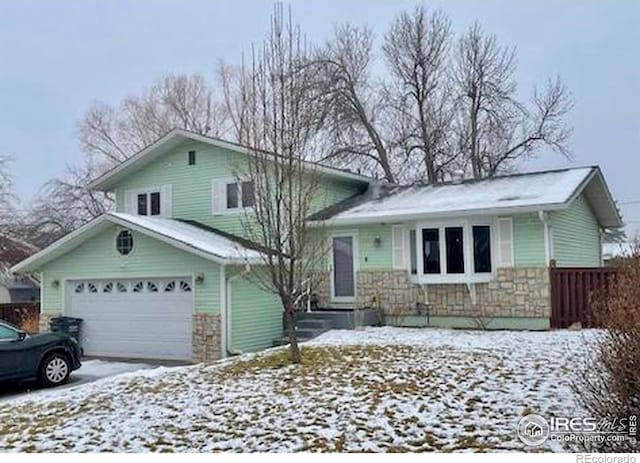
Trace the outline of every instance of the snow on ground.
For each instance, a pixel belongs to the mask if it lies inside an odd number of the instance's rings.
[[[529,450],[520,443],[515,432],[519,418],[528,413],[563,416],[581,414],[569,386],[593,332],[479,332],[385,327],[354,331],[332,331],[304,345],[302,366],[288,365],[286,349],[275,349],[209,365],[143,370],[32,397],[26,396],[0,405],[0,449],[15,451],[427,451]],[[550,443],[542,450],[562,450]]]
[[[81,368],[74,373],[75,376],[79,375],[95,377],[105,377],[117,375],[122,373],[144,369],[154,368],[154,366],[146,364],[130,362],[107,361],[95,359],[90,360],[83,360]]]

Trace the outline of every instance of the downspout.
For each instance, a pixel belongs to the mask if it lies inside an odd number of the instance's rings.
[[[540,210],[538,212],[538,216],[540,220],[543,224],[544,237],[545,249],[545,260],[547,266],[551,266],[552,260],[554,259],[552,242],[551,229],[548,212]]]
[[[225,328],[224,326],[225,334],[225,355],[238,355],[243,354],[243,352],[232,349],[232,319],[229,294],[231,293],[231,283],[237,279],[246,276],[251,271],[251,267],[249,263],[246,263],[243,271],[226,279],[225,290],[225,303],[224,312]]]

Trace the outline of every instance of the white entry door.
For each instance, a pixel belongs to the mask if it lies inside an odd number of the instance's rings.
[[[333,235],[331,238],[331,276],[332,300],[338,302],[351,302],[355,301],[356,289],[356,276],[355,267],[356,259],[355,255],[356,243],[356,236],[353,234],[344,234],[339,235]]]
[[[192,317],[194,306],[194,288],[190,277],[158,278],[83,280],[68,281],[66,286],[67,298],[66,315],[83,319],[81,331],[81,342],[85,355],[95,356],[187,360],[192,359]]]

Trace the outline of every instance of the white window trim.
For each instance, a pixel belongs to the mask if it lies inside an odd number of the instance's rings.
[[[212,196],[211,200],[212,204],[212,215],[230,215],[244,213],[251,210],[254,206],[244,206],[242,203],[242,182],[252,181],[249,179],[239,179],[235,177],[230,177],[226,178],[216,178],[212,179]],[[227,202],[226,189],[229,184],[238,184],[238,202],[239,206],[235,208],[227,208]],[[218,211],[214,209],[215,198],[213,197],[216,183],[224,184],[224,207]],[[255,202],[255,183],[254,185],[254,204]]]
[[[416,234],[417,275],[411,274],[410,257],[408,261],[407,269],[411,282],[419,284],[436,284],[447,283],[451,284],[472,283],[480,283],[494,280],[496,276],[497,258],[497,249],[496,224],[494,218],[481,217],[446,221],[429,221],[417,222],[407,229],[416,228]],[[445,229],[451,227],[463,227],[464,255],[464,273],[446,274],[446,248]],[[473,266],[473,235],[472,226],[489,226],[491,238],[491,272],[483,273],[475,273]],[[440,274],[424,274],[422,229],[437,228],[439,232]],[[407,253],[410,253],[409,244],[407,239]]]
[[[165,211],[168,211],[167,207],[172,202],[170,186],[152,186],[150,187],[132,189],[125,190],[125,211],[133,215],[141,216],[138,212],[138,196],[142,194],[147,195],[147,215],[141,217],[169,217]],[[160,199],[160,214],[151,216],[151,201],[150,194],[152,193],[159,193]],[[126,211],[127,195],[131,196],[131,206],[134,210]]]

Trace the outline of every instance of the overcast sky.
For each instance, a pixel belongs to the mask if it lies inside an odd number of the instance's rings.
[[[274,2],[237,0],[121,1],[0,0],[0,153],[14,156],[13,170],[20,198],[28,202],[46,180],[63,174],[65,165],[79,160],[76,125],[91,102],[96,99],[115,104],[127,96],[138,93],[163,74],[198,72],[211,77],[218,58],[238,63],[241,53],[262,39]],[[548,153],[523,167],[527,170],[575,165],[600,164],[616,199],[623,202],[640,200],[640,1],[551,1],[535,0],[525,1],[452,0],[427,2],[428,8],[441,8],[450,14],[457,32],[477,19],[503,43],[517,46],[519,58],[518,74],[521,91],[529,93],[534,83],[544,84],[546,77],[560,75],[574,94],[576,105],[569,119],[575,130],[572,142],[573,162]],[[318,41],[326,37],[336,23],[345,21],[370,25],[380,37],[392,17],[404,9],[413,8],[415,1],[391,1],[301,0],[292,2],[293,14],[311,40]],[[621,206],[632,231],[640,230],[640,204]]]

